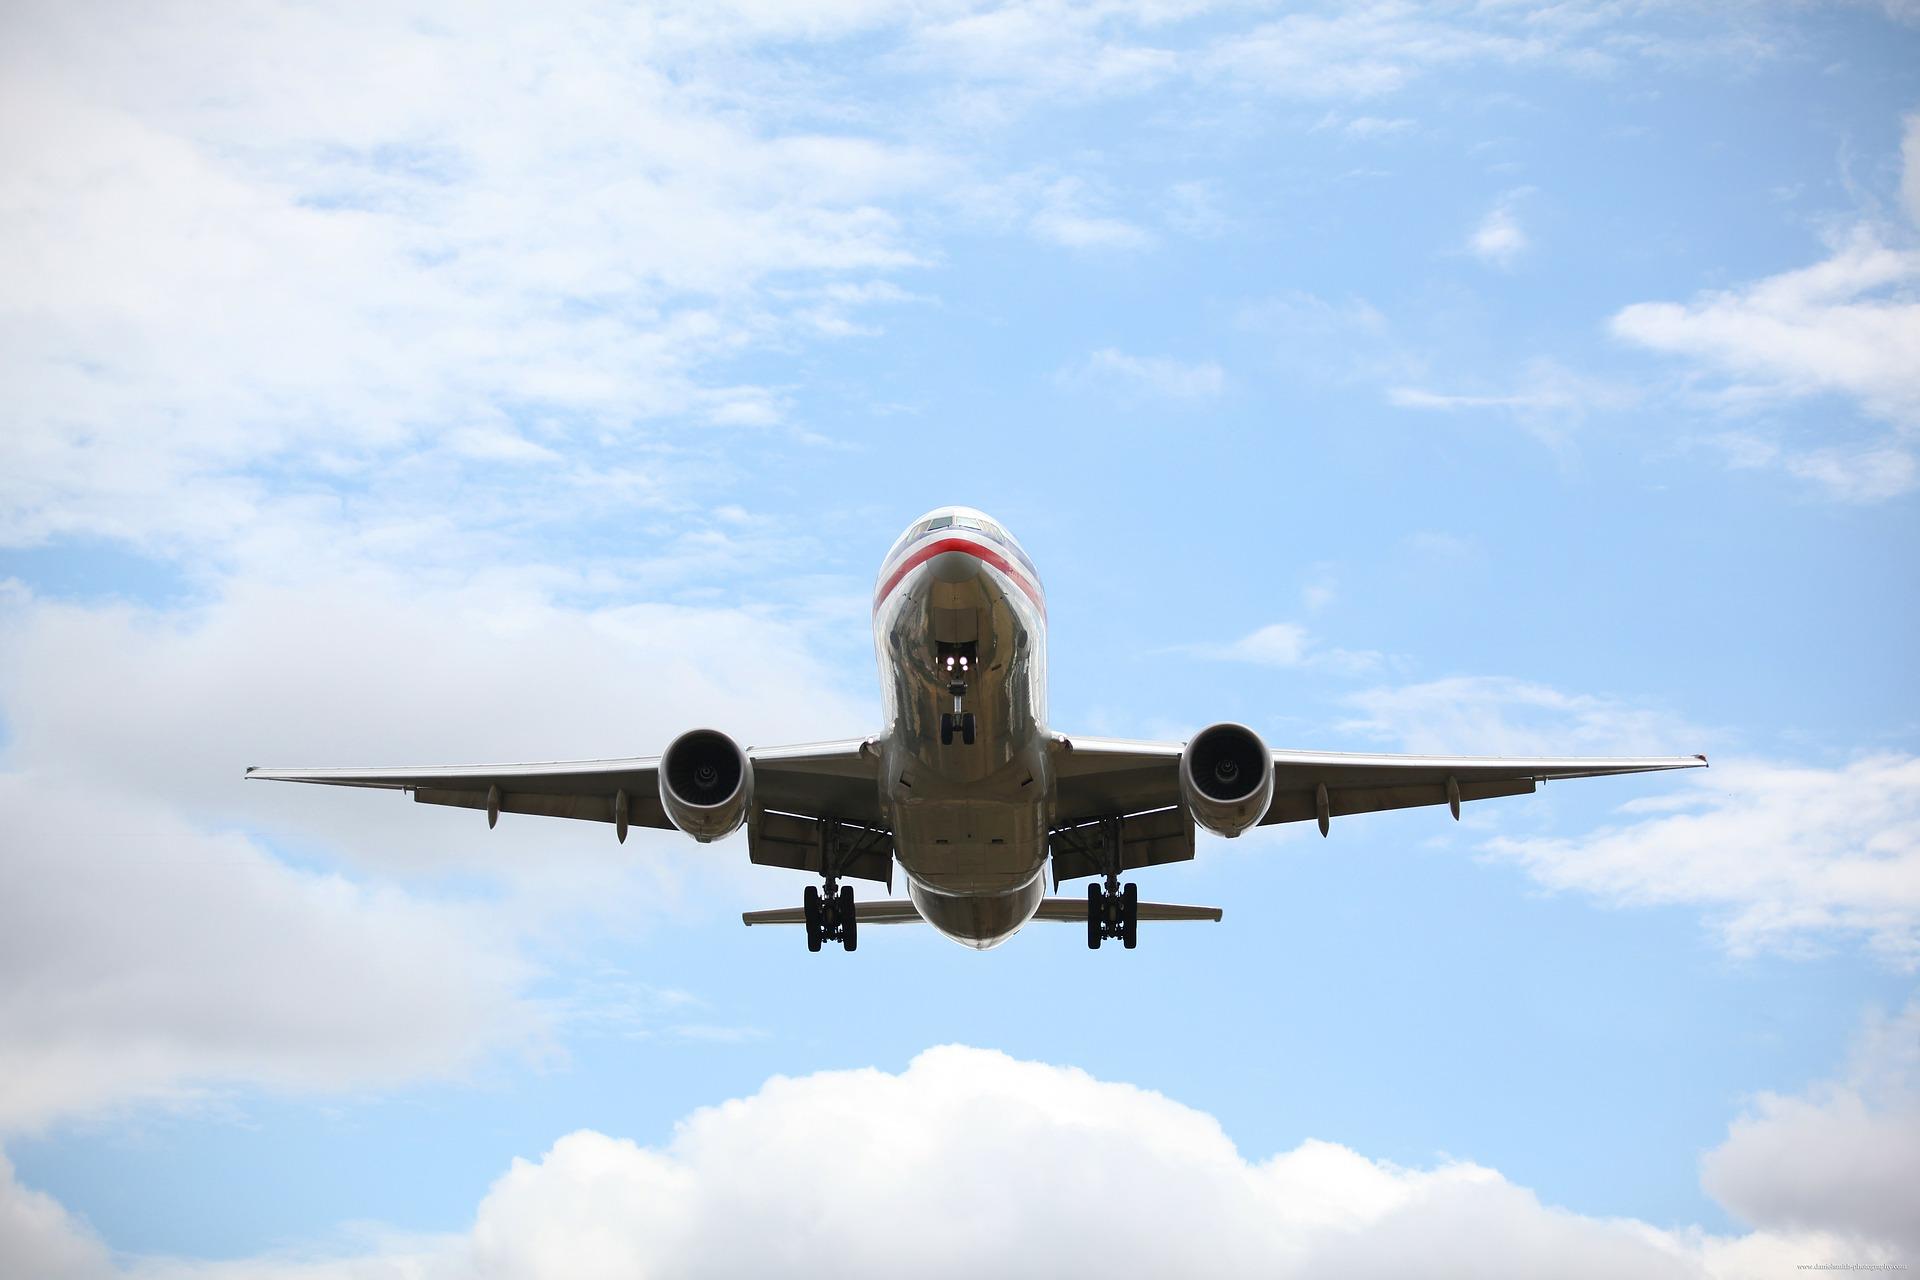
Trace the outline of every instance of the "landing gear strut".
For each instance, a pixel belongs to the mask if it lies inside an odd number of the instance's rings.
[[[1087,921],[1089,949],[1098,949],[1105,938],[1119,937],[1127,950],[1137,946],[1138,904],[1137,887],[1132,881],[1120,886],[1116,874],[1108,874],[1104,887],[1099,883],[1089,884]]]
[[[941,746],[951,746],[957,732],[964,745],[972,746],[975,740],[975,722],[973,713],[964,711],[963,702],[968,687],[967,682],[973,660],[969,644],[958,651],[943,655],[945,670],[949,677],[948,692],[953,701],[952,712],[942,714],[940,732]]]
[[[834,878],[828,877],[824,889],[809,885],[803,892],[803,907],[807,945],[810,952],[820,952],[824,941],[838,941],[847,953],[857,950],[857,918],[852,886],[839,886]]]

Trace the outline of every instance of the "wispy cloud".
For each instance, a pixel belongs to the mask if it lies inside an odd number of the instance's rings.
[[[1273,359],[1295,376],[1324,382],[1345,383],[1379,382],[1417,377],[1424,371],[1424,361],[1402,341],[1385,315],[1365,297],[1352,296],[1334,300],[1303,290],[1289,290],[1242,304],[1235,317],[1236,325],[1269,341]]]
[[[1639,392],[1634,387],[1581,375],[1549,359],[1531,361],[1512,387],[1491,391],[1440,391],[1406,384],[1388,388],[1387,403],[1403,409],[1449,413],[1497,412],[1508,417],[1547,444],[1564,445],[1571,430],[1592,413],[1624,409],[1639,401]]]
[[[1410,684],[1366,689],[1344,699],[1360,714],[1343,722],[1340,728],[1415,752],[1529,755],[1603,754],[1682,754],[1703,749],[1700,732],[1668,712],[1616,697],[1566,692],[1539,682],[1499,676],[1458,676]]]
[[[1313,125],[1313,132],[1332,131],[1354,139],[1370,139],[1405,133],[1416,127],[1416,121],[1406,117],[1386,117],[1367,115],[1349,116],[1330,109]]]
[[[1860,222],[1833,237],[1825,260],[1734,289],[1703,294],[1687,303],[1648,302],[1631,305],[1612,316],[1611,331],[1626,342],[1690,360],[1701,377],[1713,380],[1717,408],[1737,413],[1822,393],[1851,399],[1866,416],[1892,429],[1852,431],[1854,438],[1813,442],[1764,438],[1750,431],[1734,433],[1728,459],[1736,465],[1780,467],[1844,501],[1873,502],[1909,492],[1920,480],[1914,445],[1920,431],[1920,256],[1920,249],[1909,247],[1920,228],[1920,123],[1919,115],[1907,120],[1901,197],[1906,227]]]
[[[1517,205],[1529,192],[1528,188],[1505,193],[1484,216],[1468,238],[1467,249],[1482,262],[1504,269],[1512,267],[1533,246],[1520,221]]]
[[[196,51],[219,43],[219,18],[139,25],[112,43],[74,35],[80,17],[51,6],[21,14],[14,35],[67,47],[73,55],[0,82],[0,112],[59,126],[0,132],[0,324],[12,337],[0,347],[0,536],[15,542],[82,532],[146,541],[226,539],[258,517],[286,458],[331,456],[339,485],[429,458],[450,474],[466,463],[547,462],[573,445],[617,438],[639,445],[662,419],[763,424],[780,413],[767,388],[729,386],[713,369],[744,350],[822,333],[795,282],[872,286],[920,260],[893,206],[947,171],[935,153],[867,136],[796,131],[766,104],[716,106],[691,77],[675,82],[587,24],[526,17],[506,39],[541,48],[547,75],[500,77],[492,39],[397,14],[369,26],[344,12],[271,10],[250,27],[247,55],[224,66],[218,93],[207,93]]]
[[[1372,670],[1384,661],[1383,655],[1372,651],[1326,647],[1317,643],[1304,625],[1290,622],[1278,622],[1263,626],[1236,640],[1225,644],[1199,644],[1184,646],[1179,651],[1206,659],[1280,668],[1311,666],[1356,673]],[[1305,588],[1303,602],[1310,610],[1323,606],[1331,597],[1331,588],[1320,583]]]
[[[1227,379],[1220,365],[1212,361],[1184,361],[1169,357],[1132,355],[1112,348],[1102,348],[1091,353],[1084,361],[1061,371],[1059,378],[1065,385],[1083,385],[1104,390],[1123,401],[1146,399],[1194,404],[1214,399],[1223,392]]]
[[[1544,885],[1588,893],[1604,901],[1631,904],[1682,903],[1707,909],[1728,949],[1738,954],[1821,946],[1838,936],[1862,937],[1887,962],[1909,972],[1920,966],[1920,758],[1881,755],[1831,769],[1746,760],[1718,760],[1707,777],[1689,776],[1679,795],[1625,805],[1626,821],[1578,838],[1495,839],[1489,851],[1517,862]]]
[[[1066,177],[1051,182],[1041,191],[1038,209],[1032,214],[1029,225],[1034,235],[1043,240],[1074,250],[1131,250],[1145,248],[1153,242],[1153,236],[1143,228],[1121,218],[1101,211],[1098,199],[1087,182],[1080,178]]]

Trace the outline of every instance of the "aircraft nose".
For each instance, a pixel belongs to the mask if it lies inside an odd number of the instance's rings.
[[[980,574],[981,562],[977,557],[961,551],[945,551],[927,561],[929,571],[936,581],[956,585],[972,581]]]

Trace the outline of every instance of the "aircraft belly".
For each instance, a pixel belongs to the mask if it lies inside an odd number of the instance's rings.
[[[1008,802],[953,800],[903,804],[895,807],[894,850],[903,870],[915,881],[946,893],[1006,893],[1034,878],[1044,864],[1047,848],[1044,817],[1037,806]]]
[[[891,817],[895,855],[922,916],[944,935],[981,950],[998,945],[1030,919],[1043,895],[1052,776],[1045,723],[1045,623],[1036,601],[999,573],[966,556],[949,565],[943,556],[903,579],[875,620],[890,727],[884,747],[881,804]],[[939,732],[955,709],[951,683],[964,677],[963,710],[973,717],[974,741]],[[965,670],[947,664],[958,653],[967,657]]]
[[[942,935],[973,949],[988,951],[1009,939],[1035,915],[1044,897],[1044,878],[1036,874],[1024,885],[1009,893],[989,895],[946,895],[910,880],[907,891],[922,917]]]

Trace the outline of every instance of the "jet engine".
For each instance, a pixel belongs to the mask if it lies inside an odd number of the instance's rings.
[[[1270,805],[1274,794],[1274,772],[1271,754],[1259,736],[1241,724],[1223,723],[1204,728],[1187,743],[1180,760],[1179,773],[1183,800],[1195,822],[1206,830],[1225,837],[1235,837],[1258,824]]]
[[[661,758],[658,770],[660,798],[667,816],[677,828],[704,844],[726,836],[742,826],[752,806],[752,762],[730,737],[715,730],[695,729],[675,738]]]

